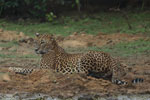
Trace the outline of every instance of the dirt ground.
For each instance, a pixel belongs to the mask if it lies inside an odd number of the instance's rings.
[[[79,34],[77,33],[73,33],[73,34],[67,37],[64,37],[64,38],[60,36],[57,36],[57,39],[59,43],[59,45],[65,48],[82,48],[80,47],[84,48],[83,47],[85,48],[90,46],[94,46],[101,47],[107,45],[113,45],[120,42],[130,41],[134,41],[140,39],[147,39],[146,37],[142,35],[138,35],[124,34],[117,33],[115,34],[111,34],[107,35],[107,34],[100,33],[96,35],[92,35],[84,33]]]
[[[126,58],[121,58],[121,60],[132,67],[134,67],[132,70],[125,78],[127,81],[131,81],[134,78],[143,78],[145,82],[138,84],[129,84],[124,86],[122,85],[116,85],[107,80],[93,78],[93,77],[82,75],[83,74],[64,75],[56,73],[50,70],[37,70],[31,74],[27,75],[21,75],[13,73],[8,70],[8,67],[38,67],[39,65],[39,56],[34,58],[22,58],[18,57],[14,58],[0,58],[0,93],[6,93],[23,92],[38,93],[42,93],[47,94],[53,97],[64,98],[69,98],[82,95],[89,96],[91,95],[96,98],[99,97],[104,96],[109,96],[121,94],[150,94],[150,55],[143,54],[143,55],[138,56],[134,56]],[[62,47],[67,48],[75,48],[92,46],[96,46],[101,47],[109,44],[113,45],[120,42],[127,41],[134,41],[139,39],[143,39],[150,40],[150,38],[142,35],[115,34],[107,35],[100,33],[99,34],[94,36],[92,35],[80,34],[74,33],[74,34],[67,37],[57,36],[56,37],[57,40]],[[10,41],[17,40],[19,44],[19,46],[7,47],[0,47],[0,51],[4,54],[9,54],[24,55],[28,54],[28,55],[32,54],[33,55],[35,54],[33,48],[30,43],[30,41],[26,43],[19,42],[20,39],[28,39],[29,37],[24,35],[22,32],[18,34],[17,32],[9,31],[7,31],[0,29],[0,43],[4,43],[4,44]],[[15,49],[15,52],[11,52],[11,51]],[[3,35],[6,34],[7,36]]]

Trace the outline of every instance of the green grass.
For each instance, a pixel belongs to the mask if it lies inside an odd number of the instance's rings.
[[[96,47],[80,48],[69,48],[65,50],[68,52],[77,53],[82,52],[86,52],[90,50],[97,51],[101,51],[109,53],[114,56],[126,57],[131,56],[145,54],[150,55],[150,41],[146,41],[141,39],[142,40],[139,40],[131,42],[125,42],[119,43],[115,45],[109,45],[99,48],[101,47]],[[17,55],[16,56],[15,51],[10,51],[12,52],[8,54],[4,54],[0,53],[0,58],[40,58],[40,56],[32,54],[28,55],[30,54],[26,55]]]
[[[121,13],[110,13],[100,12],[102,13],[98,13],[91,16],[93,17],[88,16],[84,18],[80,19],[73,16],[68,17],[64,17],[57,19],[52,22],[47,22],[41,23],[28,20],[22,21],[7,21],[4,19],[0,19],[0,28],[7,30],[13,30],[19,32],[23,32],[28,35],[33,36],[33,34],[37,32],[42,33],[46,33],[59,34],[65,36],[66,36],[75,32],[81,33],[84,32],[88,34],[97,34],[100,32],[107,33],[133,33],[131,34],[142,33],[146,34],[150,33],[150,12],[146,12],[134,13],[128,12],[127,14],[129,18],[129,21],[133,29],[131,30],[129,29],[126,21],[124,17],[123,18]]]
[[[136,40],[138,41],[129,42],[125,42],[119,43],[117,44],[112,46],[112,45],[107,46],[109,45],[99,48],[101,47],[90,47],[86,49],[82,48],[72,49],[67,49],[68,52],[86,52],[90,50],[97,51],[101,51],[109,53],[115,56],[119,56],[126,57],[130,56],[135,55],[145,54],[150,55],[150,41],[141,40]]]
[[[7,47],[18,46],[18,42],[16,41],[9,41],[11,42],[4,43],[0,43],[0,47]]]
[[[39,58],[39,56],[35,55],[30,55],[32,54],[28,55],[21,55],[9,54],[0,54],[0,58]]]
[[[113,54],[114,55],[123,56],[127,56],[138,55],[139,53],[139,55],[144,53],[145,54],[149,54],[150,56],[150,41],[138,40],[136,41],[124,43],[123,41],[123,43],[119,43],[113,46],[106,46],[100,49],[102,51],[109,52]]]

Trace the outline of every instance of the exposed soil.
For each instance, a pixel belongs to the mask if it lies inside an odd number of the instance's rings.
[[[39,57],[31,58],[22,58],[18,57],[14,58],[0,58],[0,93],[5,93],[5,94],[17,92],[41,93],[47,94],[53,97],[64,98],[71,98],[77,96],[93,96],[94,98],[101,97],[106,97],[114,95],[129,94],[149,94],[150,92],[150,59],[150,54],[144,54],[146,55],[134,56],[126,58],[121,58],[121,61],[125,62],[125,63],[133,68],[130,73],[126,76],[123,78],[129,82],[129,84],[124,86],[122,85],[116,85],[107,80],[92,78],[94,77],[87,76],[80,74],[65,75],[59,74],[49,70],[37,70],[31,74],[27,75],[21,75],[13,73],[8,70],[8,67],[38,67],[39,65]],[[137,35],[117,34],[105,35],[101,33],[95,36],[91,35],[81,34],[74,33],[74,34],[67,37],[56,36],[57,40],[61,46],[65,47],[66,48],[72,47],[77,48],[81,47],[96,46],[100,47],[106,45],[114,44],[125,41],[132,41],[140,39],[145,39],[150,40],[150,38],[142,35]],[[18,55],[30,55],[30,54],[34,55],[34,51],[32,47],[29,42],[25,43],[19,42],[19,46],[15,46],[7,48],[8,47],[0,47],[0,52],[4,54],[13,54],[11,53]],[[28,39],[26,38],[29,38],[22,33],[20,33],[19,36],[16,32],[0,30],[0,43],[7,43],[7,41],[18,40],[22,38]],[[143,78],[145,82],[138,84],[130,84],[130,83],[133,78]],[[16,50],[15,52],[12,50]],[[3,35],[6,34],[7,36]]]
[[[56,35],[56,39],[59,43],[59,45],[65,48],[70,48],[68,47],[77,48],[93,46],[96,46],[101,47],[105,45],[111,44],[115,44],[121,42],[133,41],[141,39],[149,39],[142,35],[138,35],[124,34],[117,33],[115,34],[107,34],[109,35],[101,33],[100,33],[96,35],[92,35],[84,33],[77,34],[79,33],[76,33],[76,32],[71,35],[67,37],[57,36]],[[11,31],[7,31],[0,29],[0,41],[10,41],[14,40],[29,39],[29,40],[32,39],[27,36],[25,36],[23,32],[17,33],[19,32]]]
[[[136,40],[145,38],[146,37],[142,35],[138,35],[124,34],[117,33],[115,34],[111,34],[107,35],[107,34],[100,33],[96,35],[89,35],[84,33],[80,34],[76,33],[73,33],[73,34],[69,36],[64,38],[62,37],[57,37],[57,41],[58,40],[60,45],[65,48],[79,48],[83,47],[81,48],[85,47],[85,48],[90,46],[94,46],[101,47],[105,45],[113,45],[120,42],[126,42],[124,41],[129,42],[134,41]]]
[[[24,37],[28,38],[28,36],[25,36],[23,32],[20,32],[18,35],[18,32],[14,31],[6,31],[2,29],[0,29],[0,41],[7,41],[20,40],[22,38],[26,38]]]
[[[9,93],[13,93],[17,91],[21,91],[33,93],[42,93],[47,94],[53,97],[64,98],[69,98],[82,95],[90,95],[99,97],[102,96],[109,96],[125,94],[145,94],[150,92],[150,85],[149,87],[150,79],[149,80],[150,72],[150,67],[146,68],[142,68],[137,66],[136,69],[134,69],[133,73],[129,73],[127,77],[125,78],[129,81],[134,78],[137,77],[144,78],[144,82],[143,83],[135,84],[130,84],[125,86],[121,85],[120,86],[113,84],[109,81],[101,79],[97,79],[92,77],[81,75],[74,74],[72,75],[65,75],[53,73],[52,71],[42,70],[38,70],[29,75],[26,76],[22,75],[17,75],[13,73],[9,73],[9,76],[11,80],[6,80],[0,81],[0,86],[1,84],[0,91],[1,93],[5,93],[5,94]],[[8,70],[1,68],[2,73],[3,72],[7,72]],[[142,71],[142,72],[140,71],[141,69]]]

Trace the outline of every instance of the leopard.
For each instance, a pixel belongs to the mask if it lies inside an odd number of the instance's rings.
[[[41,56],[40,69],[51,69],[55,72],[58,73],[67,74],[80,73],[97,78],[102,78],[108,80],[109,80],[113,83],[120,85],[121,84],[129,84],[121,78],[128,74],[128,66],[122,63],[113,57],[109,54],[102,51],[90,51],[83,53],[69,53],[64,50],[61,46],[59,46],[54,36],[50,34],[42,34],[36,33],[36,36],[34,40],[35,46],[35,50],[36,54],[40,54]],[[14,70],[17,73],[27,74],[32,73],[33,69],[22,69],[10,68],[10,70]],[[136,83],[143,82],[143,79],[139,78],[137,78],[132,80],[132,83]]]

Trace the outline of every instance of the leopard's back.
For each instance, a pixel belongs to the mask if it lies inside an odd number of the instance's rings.
[[[113,73],[113,69],[117,68],[118,66],[117,61],[108,54],[103,52],[91,51],[90,51],[86,53],[74,54],[60,53],[62,54],[55,55],[55,57],[51,59],[49,58],[54,57],[50,54],[46,56],[43,56],[42,60],[41,65],[46,66],[53,69],[57,72],[63,73],[63,74],[80,73],[84,73],[88,74],[95,73],[99,73],[99,77],[110,77]],[[52,62],[53,62],[53,65],[49,66]]]
[[[49,54],[47,55],[42,57],[41,62],[41,68],[47,68],[52,69],[56,72],[59,72],[65,74],[79,73],[83,73],[84,72],[82,68],[81,70],[80,61],[83,54],[72,54],[62,53],[60,54],[55,54],[57,55]]]

